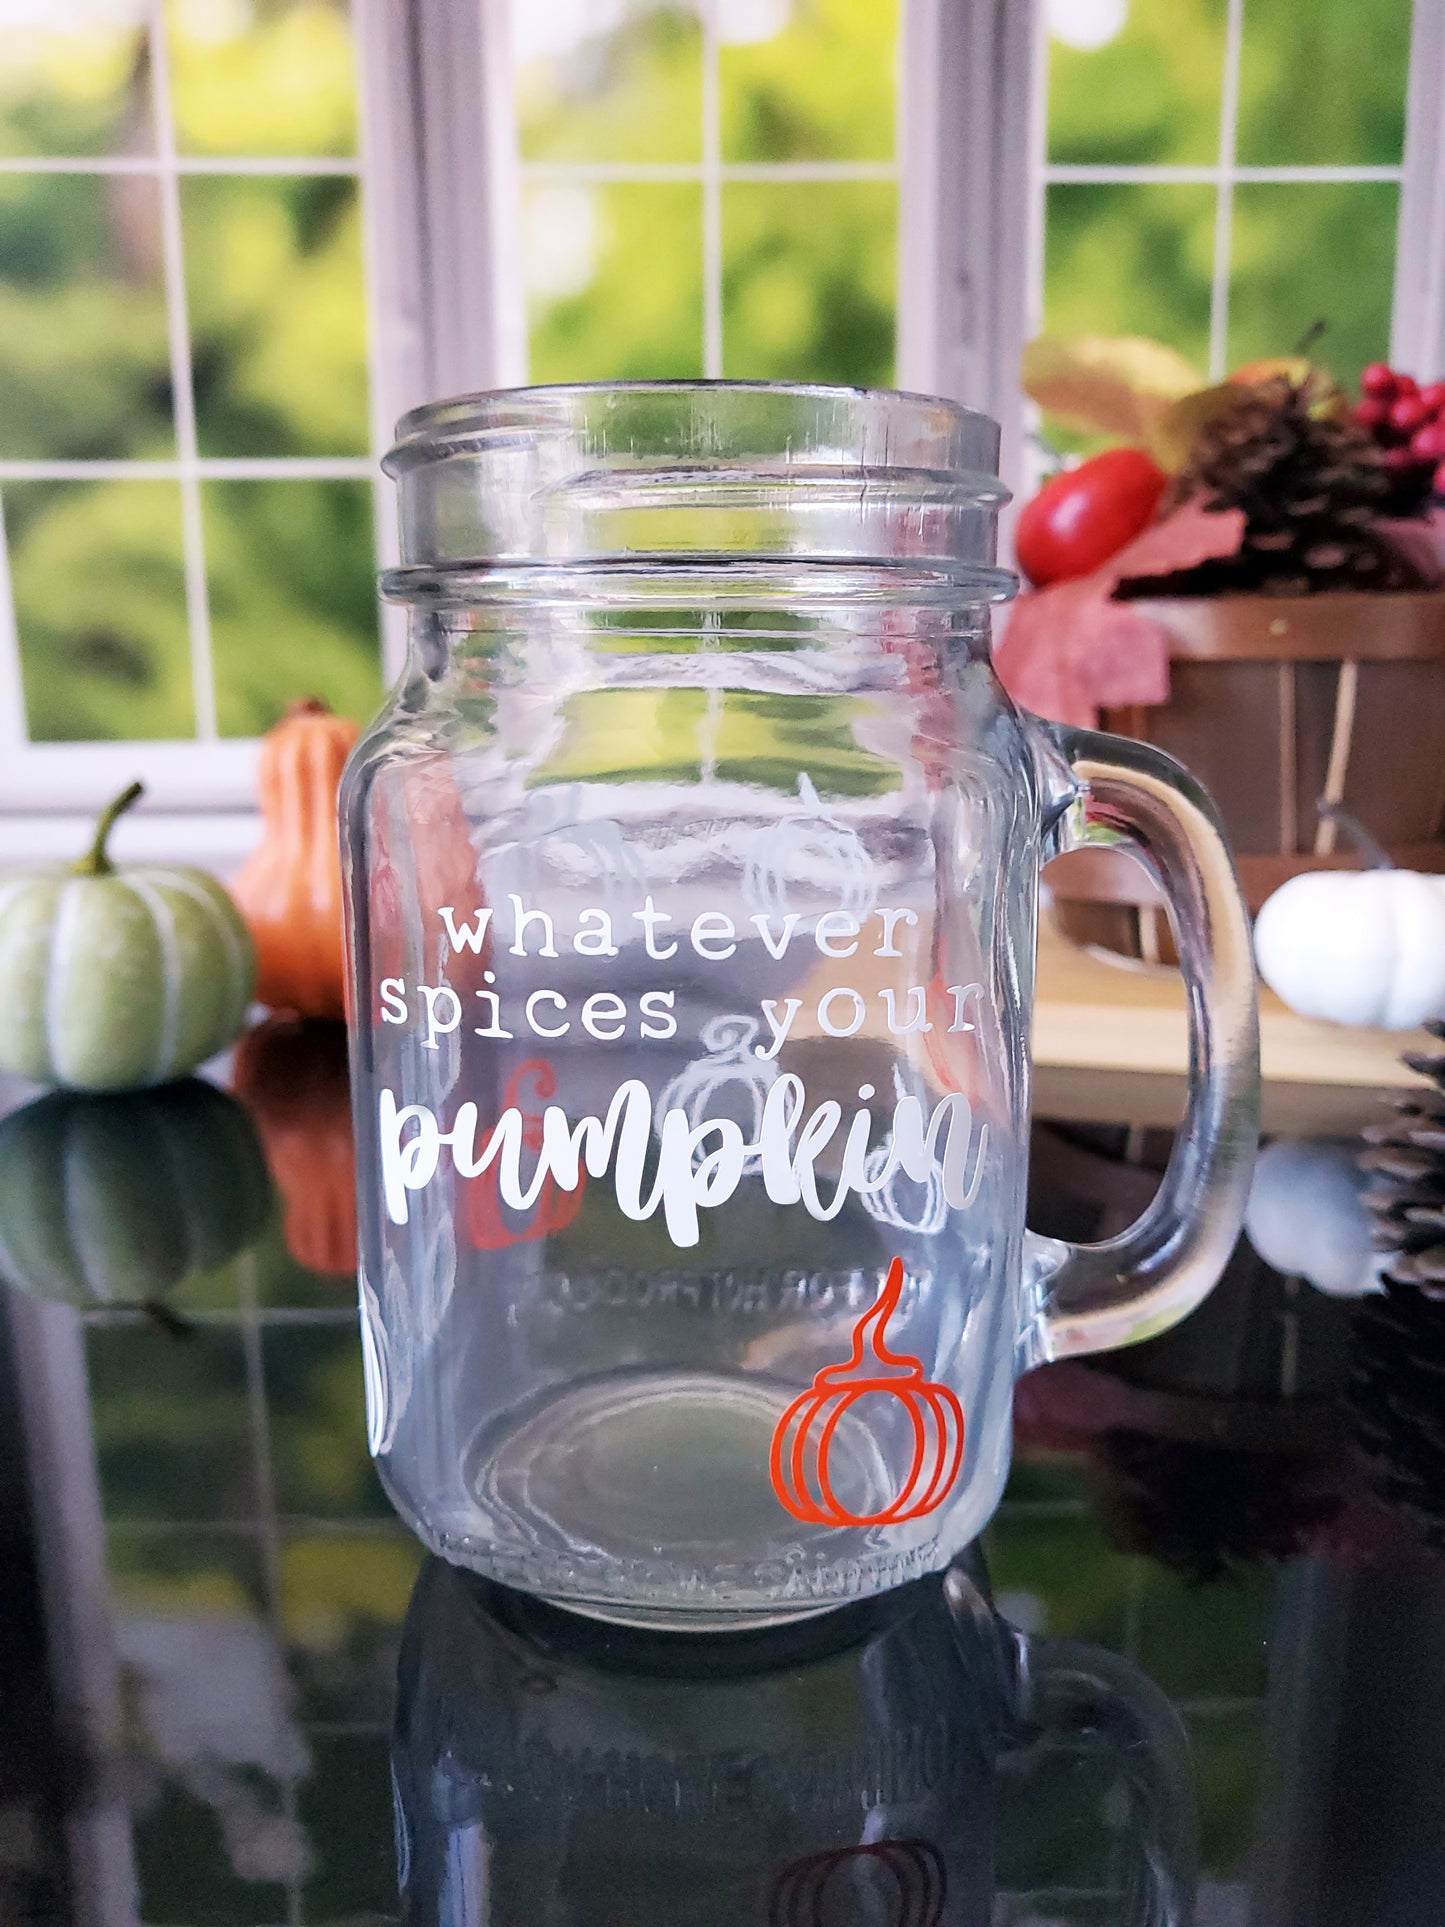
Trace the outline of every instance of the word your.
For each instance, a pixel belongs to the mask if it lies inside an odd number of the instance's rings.
[[[426,1104],[399,1105],[391,1088],[379,1095],[380,1156],[384,1201],[391,1221],[403,1226],[409,1219],[409,1193],[424,1189],[437,1174],[444,1147],[461,1177],[472,1178],[495,1166],[497,1188],[504,1203],[515,1212],[530,1212],[549,1181],[562,1191],[575,1191],[587,1175],[598,1181],[612,1168],[617,1206],[632,1221],[647,1220],[661,1208],[668,1234],[675,1246],[688,1249],[699,1242],[698,1208],[716,1208],[732,1198],[751,1159],[757,1158],[766,1194],[775,1205],[802,1204],[813,1218],[825,1222],[839,1215],[849,1195],[881,1192],[899,1169],[921,1184],[938,1170],[946,1203],[961,1210],[975,1201],[981,1178],[988,1126],[974,1133],[971,1105],[960,1093],[940,1098],[925,1126],[921,1101],[909,1094],[896,1102],[884,1153],[869,1160],[873,1115],[864,1102],[847,1125],[832,1197],[820,1198],[815,1164],[826,1153],[842,1122],[842,1107],[831,1098],[807,1113],[803,1080],[784,1072],[770,1086],[755,1141],[749,1143],[737,1122],[721,1117],[695,1125],[681,1109],[669,1109],[662,1117],[652,1184],[645,1183],[653,1134],[653,1103],[641,1079],[629,1079],[618,1088],[604,1118],[589,1114],[574,1125],[560,1106],[548,1105],[541,1118],[540,1145],[529,1177],[522,1173],[523,1150],[537,1145],[537,1123],[513,1105],[480,1140],[477,1104],[464,1101],[447,1131]],[[873,1097],[873,1086],[862,1085],[859,1098]]]

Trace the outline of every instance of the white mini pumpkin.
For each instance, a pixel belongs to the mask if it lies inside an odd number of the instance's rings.
[[[1245,1233],[1260,1258],[1286,1276],[1301,1276],[1327,1295],[1354,1297],[1379,1289],[1378,1274],[1383,1258],[1373,1247],[1371,1219],[1362,1199],[1369,1180],[1358,1162],[1361,1148],[1359,1141],[1279,1138],[1260,1148],[1244,1219]]]
[[[1347,1024],[1406,1030],[1445,1014],[1445,878],[1396,869],[1314,871],[1291,878],[1267,900],[1256,918],[1254,938],[1259,974],[1284,1002],[1301,1014]]]

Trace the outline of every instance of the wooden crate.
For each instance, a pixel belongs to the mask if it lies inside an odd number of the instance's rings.
[[[1223,816],[1252,913],[1285,879],[1306,869],[1361,866],[1333,821],[1318,815],[1319,800],[1343,806],[1363,824],[1401,867],[1445,873],[1445,591],[1390,594],[1332,592],[1310,597],[1247,596],[1143,601],[1135,606],[1162,626],[1170,637],[1171,691],[1167,705],[1105,711],[1102,727],[1156,744],[1186,764],[1211,792]],[[1121,852],[1097,850],[1071,853],[1048,869],[1059,926],[1073,941],[1098,944],[1149,960],[1172,961],[1174,951],[1157,892],[1143,868]]]

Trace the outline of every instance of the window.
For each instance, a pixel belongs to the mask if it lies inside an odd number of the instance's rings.
[[[347,12],[334,0],[14,0],[0,14],[0,488],[9,583],[0,583],[0,797],[10,806],[63,801],[89,806],[139,771],[163,802],[247,803],[254,738],[298,695],[318,694],[351,714],[374,709],[380,690],[355,73]]]
[[[400,409],[444,392],[516,381],[701,374],[889,383],[953,394],[1003,418],[1005,474],[1022,476],[1017,351],[1029,328],[1157,333],[1214,374],[1329,324],[1320,352],[1345,380],[1390,342],[1418,372],[1437,373],[1445,346],[1445,27],[1428,0],[1276,0],[1041,0],[1051,32],[1037,38],[1024,0],[349,0],[0,0],[0,808],[89,810],[139,772],[162,807],[246,811],[257,735],[294,695],[318,693],[357,717],[373,709],[383,681],[372,573],[393,512],[374,465]]]
[[[1137,333],[1155,336],[1178,349],[1214,380],[1250,358],[1286,353],[1318,323],[1324,324],[1315,352],[1345,382],[1389,351],[1410,58],[1411,0],[1177,0],[1048,0],[1047,146],[1037,190],[1044,198],[1041,259],[1035,263],[1035,319],[1052,332]]]
[[[658,376],[769,377],[886,385],[893,379],[898,196],[896,154],[898,23],[893,0],[712,0],[712,4],[627,5],[621,0],[512,0],[511,27],[522,188],[522,261],[527,293],[530,378],[537,381]]]

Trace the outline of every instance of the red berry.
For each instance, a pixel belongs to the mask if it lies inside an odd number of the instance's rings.
[[[1419,389],[1419,399],[1437,413],[1445,408],[1445,380],[1437,380],[1424,385]]]
[[[1399,473],[1418,466],[1417,458],[1408,446],[1397,446],[1383,450],[1381,459],[1386,467],[1393,472]]]
[[[1368,364],[1363,370],[1360,379],[1361,395],[1371,399],[1393,400],[1397,387],[1397,378],[1388,365],[1382,362]]]
[[[1409,444],[1409,450],[1413,457],[1422,463],[1437,463],[1445,460],[1445,424],[1437,419],[1428,422],[1414,433]]]
[[[1431,418],[1432,411],[1423,402],[1418,394],[1402,395],[1391,404],[1388,413],[1388,420],[1391,427],[1404,435],[1411,435]]]
[[[1372,432],[1383,426],[1388,418],[1390,405],[1387,400],[1380,398],[1368,398],[1357,404],[1353,411],[1354,419],[1359,426]]]
[[[1419,385],[1414,377],[1403,373],[1396,373],[1393,378],[1394,384],[1394,391],[1397,397],[1415,397],[1419,391]]]
[[[1442,463],[1435,471],[1433,479],[1434,490],[1437,495],[1445,496],[1445,463]]]

